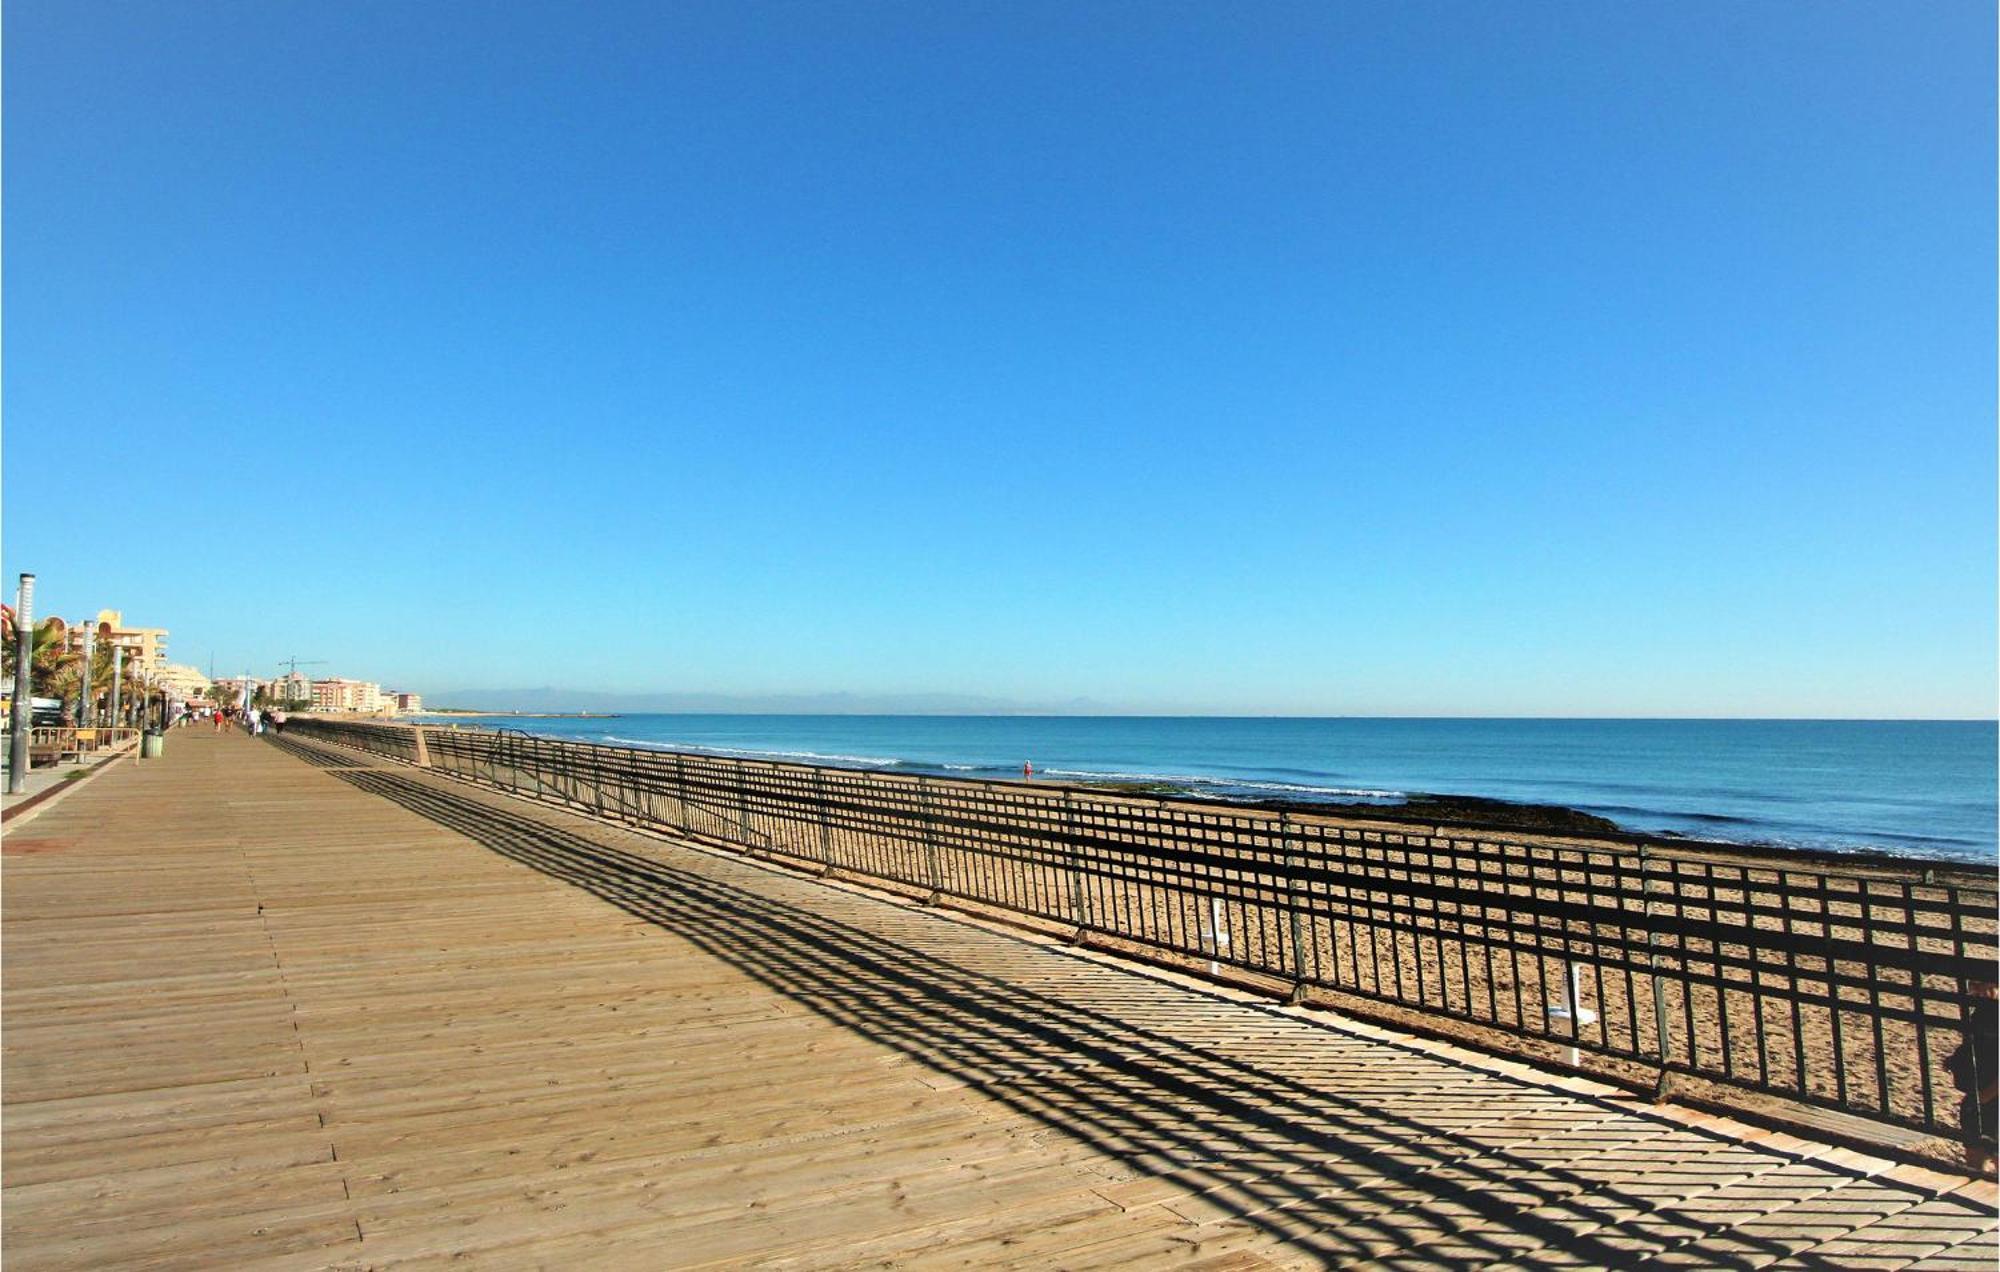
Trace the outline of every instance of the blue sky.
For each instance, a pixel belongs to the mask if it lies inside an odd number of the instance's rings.
[[[171,630],[178,658],[264,673],[289,654],[417,690],[544,685],[608,691],[950,693],[1133,709],[1297,713],[1992,716],[1995,702],[1994,13],[1980,5],[757,4],[20,3],[5,8],[5,572],[38,571],[46,608],[73,616],[108,605]]]

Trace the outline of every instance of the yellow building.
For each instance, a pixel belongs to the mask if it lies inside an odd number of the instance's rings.
[[[165,667],[168,629],[125,627],[121,611],[107,609],[99,612],[94,622],[89,624],[95,648],[102,649],[108,645],[125,648],[125,665],[142,675],[159,672]],[[81,650],[86,625],[79,624],[68,629],[65,638],[67,649]]]

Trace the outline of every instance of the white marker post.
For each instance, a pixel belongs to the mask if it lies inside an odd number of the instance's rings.
[[[1579,1036],[1581,1028],[1597,1021],[1598,1015],[1595,1011],[1581,1006],[1581,970],[1575,962],[1569,960],[1565,980],[1567,995],[1566,1002],[1550,1006],[1546,1012],[1550,1019],[1570,1022],[1570,1032],[1573,1040]],[[1569,1062],[1572,1067],[1580,1066],[1580,1049],[1573,1044],[1569,1050]]]
[[[1210,928],[1206,934],[1209,939],[1212,957],[1208,967],[1211,977],[1220,975],[1219,959],[1221,951],[1230,945],[1230,935],[1225,925],[1223,912],[1219,898],[1210,897]]]

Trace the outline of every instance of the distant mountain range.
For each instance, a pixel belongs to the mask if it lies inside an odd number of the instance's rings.
[[[1080,698],[1058,703],[1027,703],[974,695],[940,694],[877,694],[833,693],[748,695],[709,693],[624,693],[535,688],[447,691],[424,696],[427,707],[535,713],[584,712],[634,714],[864,714],[905,715],[1089,715],[1117,713],[1116,709],[1091,699]]]

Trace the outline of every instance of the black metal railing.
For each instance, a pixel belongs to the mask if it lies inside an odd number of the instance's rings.
[[[674,830],[1071,927],[1090,941],[1176,959],[1193,971],[1230,969],[1294,988],[1376,1003],[1406,1022],[1473,1026],[1476,1038],[1548,1059],[1585,1054],[1609,1076],[1676,1075],[1954,1137],[1963,1133],[1959,1095],[1978,1056],[1966,1029],[1974,983],[1995,978],[1996,894],[1992,871],[1874,861],[1844,869],[1826,861],[1658,843],[1543,840],[1440,827],[1361,825],[1212,803],[1154,800],[1035,784],[950,779],[605,746],[496,731],[369,725],[295,718],[286,729],[610,819]]]

